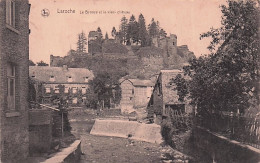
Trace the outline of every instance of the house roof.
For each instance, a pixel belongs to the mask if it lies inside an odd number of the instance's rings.
[[[163,97],[163,100],[165,104],[174,104],[181,103],[178,100],[178,98],[177,91],[173,90],[174,86],[175,87],[177,86],[174,84],[170,84],[171,79],[175,78],[178,74],[183,74],[183,71],[182,71],[178,69],[173,69],[169,70],[161,70],[160,76],[161,80],[161,84]]]
[[[165,74],[166,73],[180,73],[184,72],[178,69],[172,69],[170,70],[161,70],[161,73]]]
[[[135,79],[125,79],[123,78],[118,81],[121,83],[127,80],[131,82],[134,86],[144,86],[149,87],[154,86],[154,84],[151,80],[147,80]]]
[[[29,66],[29,73],[30,77],[35,76],[34,78],[39,81],[50,83],[64,83],[68,83],[68,77],[70,77],[72,78],[72,82],[69,83],[86,83],[85,81],[86,77],[91,80],[94,76],[92,72],[92,71],[89,70],[84,68],[74,68],[58,67],[40,66]],[[50,79],[50,78],[52,75],[55,79],[55,81],[51,82]]]

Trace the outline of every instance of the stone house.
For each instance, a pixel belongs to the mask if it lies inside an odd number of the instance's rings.
[[[134,111],[134,109],[138,108],[142,108],[146,107],[150,99],[154,84],[149,80],[131,79],[122,79],[120,80],[121,94],[121,99],[120,104],[122,113],[123,112],[129,112],[127,113]]]
[[[182,113],[182,114],[186,113],[190,113],[192,112],[192,108],[188,103],[187,101],[181,103],[178,99],[179,97],[176,90],[174,90],[175,86],[176,85],[171,82],[171,79],[175,78],[178,74],[183,74],[182,70],[174,69],[172,70],[161,70],[156,82],[149,102],[147,107],[148,117],[149,118],[154,118],[155,123],[160,123],[162,118],[162,116],[168,116],[174,112],[177,112],[178,114]]]
[[[0,119],[0,162],[19,162],[27,157],[29,152],[29,136],[28,105],[28,77],[29,71],[28,67],[29,55],[29,19],[30,5],[28,0],[0,0],[0,72]]]
[[[46,98],[44,99],[48,99],[48,95],[49,96],[52,94],[56,94],[60,93],[59,86],[59,85],[63,85],[64,87],[64,93],[70,95],[68,94],[73,94],[73,98],[71,102],[74,104],[81,103],[81,101],[79,101],[79,92],[82,96],[82,100],[86,99],[85,98],[84,95],[86,95],[89,84],[89,80],[92,80],[94,76],[92,72],[92,71],[89,70],[84,68],[68,68],[65,64],[63,67],[59,67],[39,66],[30,66],[29,69],[29,74],[31,78],[32,79],[43,83],[43,93]],[[43,101],[43,103],[48,102],[48,100],[47,101]]]

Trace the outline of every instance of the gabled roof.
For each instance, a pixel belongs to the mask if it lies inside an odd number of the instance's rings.
[[[93,79],[94,75],[93,75],[92,71],[89,70],[84,68],[70,68],[58,67],[40,66],[29,66],[29,73],[30,77],[35,76],[34,78],[39,81],[48,83],[68,83],[68,77],[70,77],[72,78],[72,82],[70,83],[87,83],[85,82],[86,76],[89,80]],[[55,79],[55,81],[51,82],[50,79],[50,78],[52,75]]]
[[[170,70],[161,70],[160,76],[161,80],[161,84],[163,97],[163,100],[165,104],[172,104],[181,103],[178,100],[178,98],[177,91],[173,90],[174,86],[175,87],[177,86],[174,84],[170,84],[171,79],[173,79],[179,74],[183,74],[183,71],[182,71],[178,69],[174,69]]]
[[[120,84],[125,81],[127,80],[131,82],[133,85],[134,86],[142,86],[149,87],[154,86],[154,84],[151,80],[147,80],[135,79],[125,79],[123,78],[119,80]]]

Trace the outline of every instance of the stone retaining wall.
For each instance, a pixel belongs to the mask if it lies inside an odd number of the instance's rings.
[[[121,120],[104,120],[97,119],[94,124],[90,134],[94,135],[107,136],[111,136],[127,138],[143,141],[154,143],[158,143],[158,144],[162,142],[162,139],[160,131],[161,129],[159,125],[153,124],[146,124],[133,121]]]

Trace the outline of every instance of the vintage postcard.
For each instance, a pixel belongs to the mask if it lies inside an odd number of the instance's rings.
[[[133,163],[182,162],[189,163],[260,162],[260,116],[259,103],[260,87],[259,83],[260,23],[259,0],[86,0],[0,0],[0,24],[1,105],[1,135],[0,162],[9,163],[24,162],[35,163],[40,162],[121,163],[126,162]]]

